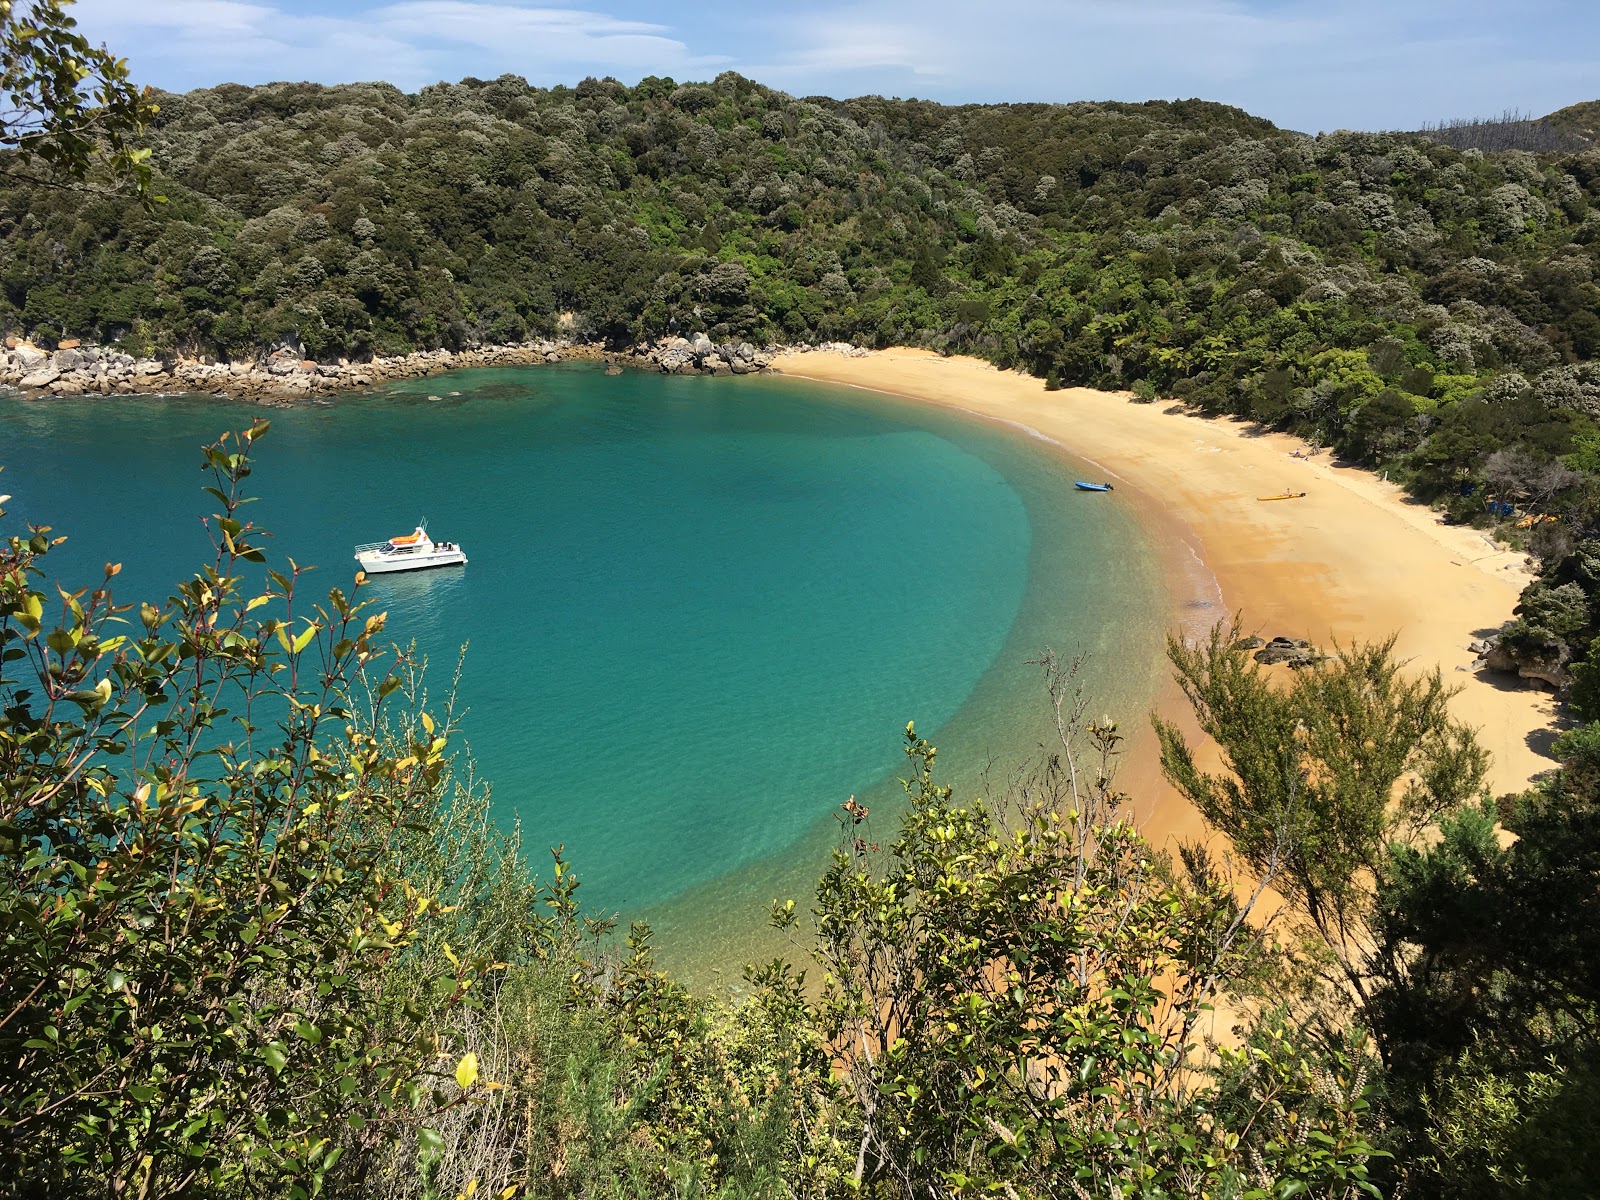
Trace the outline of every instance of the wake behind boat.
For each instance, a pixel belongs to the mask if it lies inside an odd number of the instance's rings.
[[[369,574],[406,571],[453,565],[465,565],[468,560],[461,546],[451,542],[433,542],[427,532],[424,518],[412,534],[393,537],[386,541],[355,546],[354,556],[363,571]]]

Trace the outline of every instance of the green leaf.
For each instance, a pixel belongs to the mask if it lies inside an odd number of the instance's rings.
[[[287,1061],[286,1049],[281,1042],[274,1042],[265,1047],[262,1053],[262,1059],[275,1074],[281,1072]]]

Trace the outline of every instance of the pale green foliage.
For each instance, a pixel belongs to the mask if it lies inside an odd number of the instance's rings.
[[[1452,720],[1446,705],[1453,694],[1436,670],[1420,679],[1407,678],[1393,652],[1393,640],[1338,648],[1331,659],[1281,680],[1253,661],[1237,622],[1215,626],[1206,640],[1193,646],[1171,637],[1167,650],[1181,688],[1193,706],[1202,730],[1218,744],[1224,769],[1216,774],[1201,770],[1184,735],[1172,724],[1156,719],[1164,772],[1214,829],[1224,834],[1257,877],[1268,878],[1303,920],[1302,932],[1333,958],[1358,1004],[1366,1004],[1378,965],[1371,960],[1374,885],[1392,845],[1414,845],[1444,816],[1479,795],[1488,761],[1472,730]]]
[[[150,151],[136,144],[157,111],[147,94],[129,82],[126,62],[92,45],[76,31],[76,23],[66,12],[73,0],[0,0],[0,172],[42,183],[81,183],[99,174],[128,185],[148,199],[151,178]]]

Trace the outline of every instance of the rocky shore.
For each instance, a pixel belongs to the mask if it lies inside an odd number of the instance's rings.
[[[741,375],[765,372],[780,349],[758,348],[747,342],[714,344],[704,333],[641,343],[623,352],[561,338],[459,350],[425,350],[403,355],[321,363],[304,357],[299,347],[282,345],[261,359],[228,362],[204,359],[139,357],[114,349],[65,340],[51,351],[18,337],[8,337],[0,361],[0,385],[20,390],[25,395],[81,396],[183,392],[287,403],[470,367],[529,365],[574,360],[593,360],[674,374]],[[814,348],[853,355],[867,352],[844,342]]]

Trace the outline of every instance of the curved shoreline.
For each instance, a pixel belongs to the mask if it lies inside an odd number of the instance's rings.
[[[1396,634],[1396,651],[1418,669],[1438,669],[1462,690],[1452,704],[1458,718],[1476,727],[1493,760],[1488,784],[1495,793],[1522,789],[1535,774],[1554,765],[1545,753],[1557,718],[1554,697],[1510,679],[1472,672],[1470,641],[1507,620],[1529,576],[1520,554],[1493,548],[1479,530],[1441,525],[1431,510],[1364,469],[1338,466],[1326,450],[1299,461],[1290,453],[1307,450],[1302,440],[1231,419],[1198,417],[1163,404],[1132,404],[1124,394],[1077,388],[1046,391],[1042,381],[974,359],[894,348],[855,358],[822,352],[784,353],[773,366],[791,376],[866,388],[1008,424],[1056,445],[1077,459],[1100,463],[1155,533],[1172,571],[1192,572],[1180,556],[1195,554],[1218,582],[1224,615],[1241,611],[1248,630],[1309,638],[1312,642],[1374,640]],[[1137,809],[1154,839],[1199,834],[1198,816],[1162,781],[1143,727],[1130,748],[1125,781],[1136,796],[1152,796]],[[1261,504],[1256,497],[1288,490],[1308,492],[1294,503]],[[1170,690],[1160,706],[1176,714]]]

